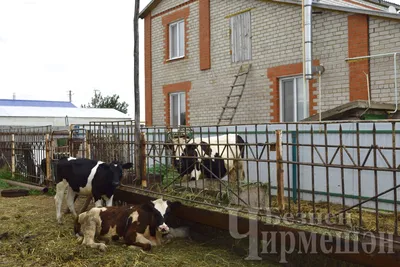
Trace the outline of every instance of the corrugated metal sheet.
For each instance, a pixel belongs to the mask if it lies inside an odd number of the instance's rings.
[[[330,5],[340,6],[344,7],[362,9],[370,10],[374,10],[387,11],[387,8],[383,6],[362,0],[314,0],[313,2]]]
[[[31,118],[40,117],[58,117],[65,118],[66,116],[70,117],[83,118],[103,118],[128,119],[132,119],[127,115],[114,109],[83,108],[70,108],[48,107],[14,107],[10,106],[8,107],[0,106],[0,117],[33,117]]]
[[[77,107],[70,102],[62,101],[55,101],[35,100],[22,100],[4,99],[0,99],[0,106],[16,106],[20,107],[24,106],[28,107],[58,107],[71,108],[75,108]]]
[[[400,1],[398,0],[385,0],[382,2],[386,2],[386,4],[391,4],[400,5]]]

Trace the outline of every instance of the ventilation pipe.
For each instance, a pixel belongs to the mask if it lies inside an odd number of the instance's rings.
[[[304,38],[305,65],[305,79],[310,80],[313,78],[312,59],[312,5],[312,1],[314,0],[303,0],[304,2],[304,34],[305,34]]]

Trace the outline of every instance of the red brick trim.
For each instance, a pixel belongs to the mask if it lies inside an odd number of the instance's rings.
[[[187,125],[190,125],[189,120],[189,113],[190,115],[189,106],[189,96],[188,94],[191,89],[191,84],[193,84],[189,81],[184,82],[165,85],[163,87],[165,114],[164,112],[165,121],[167,126],[170,126],[170,107],[169,94],[173,92],[185,92],[186,104],[186,119]]]
[[[164,63],[175,61],[176,60],[169,60],[169,24],[175,21],[182,19],[184,19],[185,29],[185,55],[182,59],[181,57],[180,60],[188,58],[188,28],[189,30],[188,23],[188,18],[190,13],[190,9],[191,8],[187,7],[176,11],[173,13],[166,15],[162,17],[162,22],[164,30]]]
[[[272,118],[271,119],[272,122],[280,122],[280,109],[279,86],[279,77],[289,76],[302,75],[303,71],[303,63],[294,63],[296,64],[283,65],[270,68],[267,71],[267,75],[269,79],[272,83],[271,87],[272,91],[270,94],[271,98],[272,106],[270,114]],[[317,97],[314,93],[317,89],[314,84],[315,80],[309,80],[309,112],[310,116],[316,114],[315,108],[318,104],[314,101]],[[314,60],[312,65],[319,65],[319,60]]]
[[[210,0],[199,0],[199,31],[200,62],[200,70],[206,70],[211,68],[210,49]]]
[[[348,15],[348,55],[351,59],[351,57],[365,56],[369,55],[369,43],[368,16],[361,14]],[[368,100],[368,89],[366,77],[364,73],[370,74],[369,63],[369,59],[362,60],[353,62],[349,62],[349,87],[350,101],[359,100]]]
[[[156,14],[152,16],[152,19],[157,17],[160,16],[161,16],[172,11],[180,8],[193,3],[199,0],[190,0],[188,1],[183,3],[168,9]]]
[[[144,47],[145,53],[145,123],[148,127],[152,125],[152,29],[151,24],[152,22],[150,14],[145,17],[144,21],[145,25],[145,49]]]

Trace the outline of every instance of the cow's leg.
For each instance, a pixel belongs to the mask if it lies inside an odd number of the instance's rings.
[[[75,193],[71,187],[68,187],[67,200],[67,204],[69,209],[75,218],[76,216],[77,218],[77,214],[75,210],[74,199],[77,194]]]
[[[233,176],[235,179],[233,181],[234,183],[238,183],[244,179],[244,174],[243,163],[237,160],[234,160],[233,163],[233,171],[232,169]]]
[[[96,222],[88,218],[82,226],[81,228],[83,233],[84,237],[82,244],[88,246],[92,248],[96,248],[102,251],[105,251],[107,246],[103,243],[95,243],[94,240],[96,232]]]
[[[95,208],[96,207],[103,207],[102,198],[102,194],[100,193],[95,190],[93,191],[92,189],[92,194]]]
[[[190,180],[191,180],[195,179],[196,181],[199,180],[201,172],[201,171],[195,169],[191,172],[190,176]]]
[[[108,207],[112,206],[113,202],[113,197],[114,195],[111,196],[111,197],[106,200],[106,206]]]
[[[237,181],[237,169],[233,166],[232,166],[229,172],[229,182],[231,185],[235,185]]]
[[[67,207],[64,212],[64,214],[69,214],[71,212],[69,208]],[[74,200],[75,203],[76,201],[76,200],[78,197],[78,195],[75,195]]]
[[[92,199],[92,198],[91,194],[90,196],[88,196],[85,202],[80,211],[80,213],[85,212],[87,209]]]
[[[102,199],[101,198],[97,200],[96,200],[94,204],[96,208],[97,207],[103,207]]]
[[[136,239],[136,243],[135,241],[132,245],[138,246],[142,248],[142,249],[146,251],[151,249],[152,243],[150,240],[143,236],[145,235],[138,233],[137,232]]]
[[[137,233],[136,230],[131,227],[129,227],[124,236],[124,241],[126,245],[130,247],[135,246],[132,248],[139,247],[143,249],[143,250],[147,251],[151,250],[151,241],[149,240],[141,234]]]
[[[65,191],[68,185],[68,183],[64,180],[56,184],[56,194],[54,198],[55,198],[56,214],[57,220],[60,225],[61,223],[61,215],[62,199],[63,201]]]

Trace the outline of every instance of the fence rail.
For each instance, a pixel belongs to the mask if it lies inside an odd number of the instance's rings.
[[[34,135],[30,133],[15,135],[14,148],[16,156],[16,171],[21,169],[32,177],[39,174],[32,172],[46,153],[46,136],[48,134],[51,158],[64,146],[69,155],[90,158],[107,162],[114,160],[134,163],[136,153],[140,153],[144,159],[145,175],[137,175],[133,169],[124,173],[123,184],[142,189],[142,180],[147,181],[145,190],[172,196],[178,196],[189,201],[198,201],[216,206],[246,207],[260,212],[268,210],[277,215],[288,214],[293,218],[307,217],[310,223],[329,224],[361,231],[388,232],[398,236],[399,206],[399,192],[397,175],[400,169],[400,121],[352,121],[289,123],[274,123],[251,125],[203,126],[182,127],[175,129],[164,127],[141,127],[143,139],[139,141],[144,151],[135,151],[135,121],[95,122],[86,125],[75,125],[63,133],[48,132]],[[1,164],[3,158],[9,159],[11,154],[10,134],[3,131],[0,135]],[[336,219],[339,215],[343,217],[346,225],[339,225]],[[34,179],[30,182],[39,182]]]

